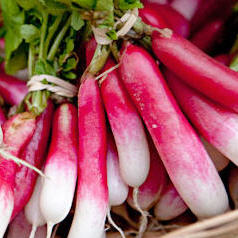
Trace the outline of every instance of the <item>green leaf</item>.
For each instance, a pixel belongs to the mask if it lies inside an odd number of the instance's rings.
[[[68,73],[63,73],[62,76],[67,79],[72,80],[76,79],[77,77],[77,75],[75,73],[71,72],[66,72]]]
[[[66,62],[63,66],[63,71],[66,72],[71,71],[71,70],[76,68],[77,66],[77,60],[74,58],[69,58],[69,60],[68,58]]]
[[[143,4],[139,1],[141,0],[119,0],[119,8],[122,10],[128,10],[136,8],[142,8],[143,6]]]
[[[5,68],[6,72],[9,74],[13,74],[17,72],[18,70],[23,69],[27,66],[27,58],[25,48],[23,44],[11,55],[11,57],[6,61]]]
[[[43,74],[47,74],[51,75],[56,76],[56,71],[54,67],[50,63],[45,60],[39,60],[41,59],[37,60],[35,66],[35,70],[34,74],[38,75]]]
[[[76,11],[73,11],[71,19],[71,25],[74,30],[78,31],[84,26],[84,22],[81,18],[80,13]]]
[[[40,36],[40,32],[38,28],[31,24],[25,24],[21,26],[21,34],[23,38],[24,38],[27,43],[33,43],[37,40],[38,40]]]
[[[16,1],[20,7],[21,6],[25,11],[26,9],[26,11],[31,9],[35,7],[37,0],[16,0]]]

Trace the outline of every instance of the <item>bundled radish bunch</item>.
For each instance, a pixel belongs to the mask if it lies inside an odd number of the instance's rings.
[[[1,0],[3,23],[0,33],[2,37],[0,48],[4,50],[0,74],[0,94],[3,102],[0,114],[0,237],[58,237],[79,238],[126,237],[132,235],[141,238],[146,231],[171,230],[175,227],[223,214],[237,205],[238,183],[237,169],[238,161],[238,71],[238,42],[235,37],[238,18],[236,1],[228,0],[175,0],[169,1],[141,0],[35,0],[31,1],[13,0]],[[27,73],[22,81],[18,79],[19,71]],[[233,33],[229,38],[228,22]]]

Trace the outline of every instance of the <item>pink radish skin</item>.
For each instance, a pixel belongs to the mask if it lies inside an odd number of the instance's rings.
[[[142,122],[136,109],[129,97],[120,81],[116,69],[107,75],[101,86],[101,91],[104,104],[112,131],[114,136],[118,152],[119,158],[120,169],[123,180],[131,187],[139,187],[145,181],[149,171],[150,159],[149,149]],[[115,65],[110,59],[105,66],[105,70],[109,69]]]
[[[52,230],[54,225],[62,221],[68,214],[72,205],[76,185],[77,175],[77,151],[78,147],[77,118],[77,109],[73,104],[66,103],[59,106],[55,112],[52,135],[49,151],[44,169],[44,173],[49,179],[44,179],[41,189],[40,198],[40,206],[41,212],[47,223],[47,238],[51,237]]]
[[[238,165],[238,149],[237,145],[238,141],[238,115],[232,111],[226,109],[219,105],[214,103],[203,96],[183,83],[172,73],[167,71],[166,74],[166,78],[177,100],[181,107],[195,127],[204,138],[224,155],[237,165]]]
[[[167,186],[160,199],[158,203],[155,205],[154,210],[154,214],[158,220],[163,221],[171,220],[177,217],[185,212],[188,208],[186,204],[185,204],[183,200],[180,196],[171,182]]]
[[[152,46],[154,52],[161,62],[185,82],[192,87],[198,90],[210,98],[225,106],[238,112],[238,73],[221,64],[214,59],[210,57],[195,46],[190,42],[174,33],[168,37],[162,36],[159,32],[154,32],[152,36]]]
[[[168,25],[165,21],[158,13],[155,9],[152,8],[147,6],[139,10],[139,15],[145,23],[150,25],[154,27],[161,28],[167,28],[168,26]]]
[[[200,4],[201,0],[173,0],[171,4],[172,7],[182,15],[189,21],[191,20],[198,8]]]
[[[236,167],[232,168],[229,172],[229,177],[228,181],[229,187],[229,192],[232,200],[234,204],[236,209],[238,208],[238,168]]]
[[[107,155],[107,179],[109,198],[109,205],[112,206],[118,206],[122,204],[123,204],[127,197],[129,189],[128,186],[123,180],[120,173],[119,161],[115,143],[112,136],[108,133],[109,134],[108,138]]]
[[[41,168],[45,159],[46,154],[47,144],[49,137],[54,107],[52,102],[48,100],[48,106],[44,111],[36,120],[36,128],[32,137],[32,138],[25,148],[20,153],[19,157],[25,161],[38,168],[39,169]],[[36,181],[38,175],[32,170],[22,165],[18,170],[16,174],[14,192],[14,208],[11,219],[13,219],[23,208],[29,200],[33,192]]]
[[[164,19],[164,20],[170,28],[174,30],[175,32],[183,37],[187,38],[189,36],[190,32],[190,27],[189,23],[183,16],[168,5],[152,4],[148,5],[145,5],[146,8],[150,8],[156,10],[158,15],[162,18]]]
[[[7,75],[6,73],[2,72],[0,72],[0,93],[1,95],[8,104],[13,105],[17,105],[23,100],[26,95],[28,91],[27,87],[25,82],[13,76]]]
[[[15,156],[18,156],[20,149],[30,140],[35,128],[35,120],[30,113],[22,113],[14,116],[4,123],[2,127],[3,131],[3,138],[4,144],[9,148],[9,153]],[[14,185],[16,172],[17,168],[17,164],[10,160],[4,159],[1,155],[0,160],[1,167],[0,165],[0,202],[0,236],[2,238],[9,223],[11,215],[13,210],[14,202]]]
[[[146,180],[139,188],[138,198],[138,202],[142,210],[148,210],[157,202],[160,197],[162,192],[166,186],[167,184],[167,174],[163,164],[154,145],[152,141],[149,140],[150,150],[150,170]],[[135,207],[133,199],[133,192],[131,188],[130,187],[130,192],[127,201],[131,207]]]
[[[76,206],[75,213],[68,237],[69,238],[87,237],[88,238],[99,238],[103,235],[106,215],[107,213],[109,200],[108,199],[106,160],[106,150],[107,146],[106,141],[106,127],[103,107],[98,84],[94,77],[90,75],[86,75],[80,87],[78,97],[78,109],[79,121],[78,125],[79,129],[79,171]]]
[[[216,19],[208,23],[202,28],[197,32],[196,32],[190,40],[192,43],[202,50],[206,52],[209,52],[217,41],[218,41],[220,36],[222,35],[224,27],[224,20],[222,19]]]
[[[29,238],[34,238],[37,228],[46,224],[46,221],[41,212],[40,207],[40,195],[42,184],[42,180],[44,180],[40,177],[38,177],[35,185],[34,190],[31,197],[29,201],[25,207],[25,216],[27,220],[32,226],[32,227]]]
[[[228,166],[229,162],[229,159],[228,159],[213,146],[203,138],[201,136],[200,138],[205,148],[213,162],[217,170],[218,171],[220,172],[221,171]]]
[[[29,238],[29,237],[31,230],[31,226],[26,219],[23,211],[21,211],[11,223],[9,227],[9,232],[8,230],[7,238]],[[46,226],[42,226],[38,228],[36,232],[35,238],[45,238],[46,236]]]
[[[212,162],[196,134],[180,110],[174,98],[168,88],[156,64],[151,56],[143,49],[129,44],[124,51],[120,63],[121,65],[120,70],[123,82],[142,117],[150,133],[161,158],[170,177],[173,183],[183,199],[196,216],[203,218],[213,216],[227,211],[229,208],[227,195],[223,184]]]

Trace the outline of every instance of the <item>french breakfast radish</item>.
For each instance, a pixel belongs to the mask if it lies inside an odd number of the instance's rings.
[[[6,117],[4,112],[2,108],[0,106],[0,126],[6,121]]]
[[[138,202],[142,210],[149,210],[159,199],[161,195],[162,191],[163,191],[167,184],[167,174],[163,164],[153,143],[151,139],[149,139],[150,155],[150,168],[149,173],[145,182],[139,187],[138,198]],[[134,202],[133,199],[133,192],[131,188],[130,187],[129,197],[128,195],[127,201],[130,206],[134,208],[135,208]]]
[[[101,238],[104,232],[105,221],[108,208],[108,194],[107,181],[106,158],[106,150],[107,146],[106,139],[106,128],[104,112],[98,84],[94,77],[87,73],[82,80],[78,95],[78,114],[79,144],[79,172],[76,205],[73,221],[69,233],[68,238],[76,238],[80,237],[95,238]]]
[[[217,104],[211,101],[188,86],[182,82],[170,71],[166,71],[166,78],[176,98],[182,109],[188,117],[194,126],[205,139],[216,148],[224,155],[234,163],[238,166],[238,149],[237,145],[238,141],[238,116],[235,112],[228,110]]]
[[[173,219],[185,212],[188,208],[186,204],[185,204],[183,200],[180,196],[172,183],[170,182],[167,186],[162,195],[160,199],[154,208],[154,214],[158,220],[163,221],[165,221]]]
[[[129,189],[128,185],[124,182],[121,176],[120,171],[118,155],[115,143],[113,137],[110,132],[109,134],[108,132],[107,155],[107,181],[108,187],[109,201],[109,205],[112,206],[118,206],[122,204],[123,204],[127,197]]]
[[[38,176],[36,183],[34,187],[34,190],[31,197],[24,210],[25,216],[28,222],[32,225],[31,232],[29,238],[34,238],[38,227],[42,226],[46,224],[46,221],[41,212],[40,207],[40,195],[42,184],[42,178]]]
[[[212,162],[197,135],[180,110],[153,58],[142,48],[130,44],[125,47],[120,60],[120,71],[123,82],[142,117],[151,135],[155,145],[168,173],[174,185],[183,199],[196,216],[203,218],[213,216],[224,212],[229,209],[228,198],[223,184]]]
[[[8,75],[2,71],[0,71],[0,93],[1,95],[8,104],[13,105],[17,105],[23,100],[26,95],[28,91],[28,89],[25,82],[13,76],[9,75]]]
[[[47,143],[49,139],[54,107],[52,102],[48,100],[48,105],[44,111],[40,116],[36,118],[36,128],[32,137],[30,141],[23,150],[20,151],[19,157],[25,161],[38,168],[38,169],[42,168],[43,163],[46,155]],[[14,208],[11,219],[13,219],[23,208],[29,200],[32,194],[36,181],[38,174],[34,171],[22,165],[17,171],[15,179],[14,194]]]
[[[41,212],[47,223],[47,238],[51,237],[52,230],[54,225],[62,221],[68,214],[72,205],[75,189],[76,188],[77,172],[78,135],[77,130],[77,109],[73,104],[65,103],[58,107],[54,115],[53,122],[52,136],[46,162],[44,166],[44,173],[46,176],[42,184],[40,195],[40,206]]]
[[[30,140],[35,128],[35,120],[32,114],[26,112],[24,113],[20,113],[12,117],[5,122],[2,127],[3,131],[3,142],[7,148],[7,152],[15,156],[18,156],[20,149]],[[5,158],[2,155],[0,158],[0,237],[4,237],[3,236],[10,220],[13,209],[14,203],[14,191],[15,177],[17,168],[17,164],[13,161]]]
[[[221,54],[214,57],[214,59],[215,59],[219,62],[227,66],[231,63],[232,57],[231,55],[227,54]]]
[[[131,187],[138,187],[145,181],[149,171],[150,159],[149,149],[145,132],[141,119],[126,90],[120,81],[117,71],[116,69],[108,74],[101,84],[101,92],[104,104],[115,141],[118,152],[120,169],[123,180]],[[116,65],[110,59],[103,70],[110,69]]]
[[[154,52],[161,62],[181,79],[191,86],[215,101],[237,112],[238,112],[238,72],[235,72],[204,53],[190,42],[173,32],[165,36],[164,34],[154,31],[152,37],[152,46]]]

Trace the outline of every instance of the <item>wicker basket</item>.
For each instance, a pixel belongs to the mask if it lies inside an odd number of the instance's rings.
[[[238,238],[238,210],[230,211],[225,214],[201,221],[195,223],[165,234],[166,233],[162,231],[158,232],[149,232],[145,233],[144,238],[211,238],[209,237],[218,238]],[[120,235],[117,233],[109,233],[107,237],[110,238],[120,238]],[[130,231],[126,232],[128,238],[132,238],[136,236],[130,235]]]

